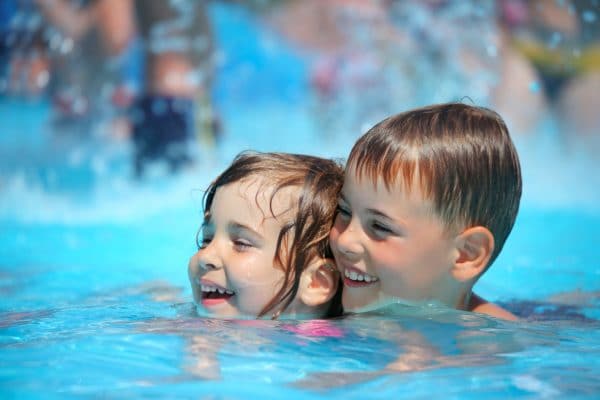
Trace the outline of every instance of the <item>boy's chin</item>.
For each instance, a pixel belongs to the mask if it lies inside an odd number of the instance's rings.
[[[424,305],[429,305],[430,301],[422,300],[413,300],[405,299],[393,296],[385,295],[380,291],[370,291],[349,289],[345,286],[342,296],[343,307],[345,312],[356,313],[361,313],[379,310],[391,306],[398,306],[421,307]]]
[[[349,312],[356,313],[369,311],[377,307],[381,300],[379,297],[377,292],[371,292],[344,287],[342,294],[342,302],[344,311]]]

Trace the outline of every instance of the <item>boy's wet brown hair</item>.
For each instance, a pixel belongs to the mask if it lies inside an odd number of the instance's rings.
[[[256,177],[264,179],[263,187],[270,190],[270,213],[275,216],[272,207],[273,199],[279,191],[288,188],[298,188],[298,198],[295,211],[283,227],[279,234],[275,255],[276,264],[282,267],[285,274],[282,287],[257,316],[262,317],[272,311],[272,319],[277,319],[287,308],[295,298],[299,288],[301,274],[315,256],[333,259],[329,244],[329,232],[333,223],[337,207],[338,197],[342,187],[344,170],[341,164],[332,160],[307,155],[282,153],[243,152],[237,156],[228,168],[211,183],[204,195],[204,203],[205,223],[211,209],[217,189],[228,184]],[[331,301],[324,317],[334,317],[342,314],[341,295],[342,282],[338,280],[338,289]]]
[[[448,231],[464,229],[475,226],[483,226],[490,230],[494,237],[495,245],[488,268],[500,252],[513,226],[518,212],[522,188],[520,165],[516,150],[503,119],[495,112],[486,108],[457,103],[450,103],[423,107],[392,116],[378,123],[356,142],[350,154],[347,164],[347,173],[354,173],[357,179],[369,178],[374,184],[381,180],[389,191],[394,184],[401,184],[409,191],[415,178],[426,199],[431,201],[435,212],[443,221]]]

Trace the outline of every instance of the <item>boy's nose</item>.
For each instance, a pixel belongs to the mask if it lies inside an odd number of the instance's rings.
[[[355,221],[350,221],[350,223],[342,227],[334,226],[333,230],[337,230],[337,238],[336,242],[338,250],[343,254],[349,257],[354,256],[361,254],[362,250],[362,246],[360,240],[360,228],[355,226]]]

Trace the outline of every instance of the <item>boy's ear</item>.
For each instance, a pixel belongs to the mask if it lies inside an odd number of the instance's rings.
[[[339,272],[336,267],[334,260],[327,258],[316,257],[302,273],[299,291],[299,297],[304,304],[312,307],[324,304],[331,300],[338,290],[339,280]]]
[[[476,226],[467,229],[456,237],[458,255],[455,260],[451,273],[457,281],[465,282],[478,277],[487,267],[494,249],[495,244],[493,235],[487,228],[480,226]]]

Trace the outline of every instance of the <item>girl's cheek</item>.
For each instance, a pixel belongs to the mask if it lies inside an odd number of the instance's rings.
[[[228,280],[238,288],[262,287],[273,284],[274,278],[279,270],[273,269],[272,260],[268,260],[259,254],[254,254],[247,252],[237,255],[233,261],[229,266],[227,272]]]

